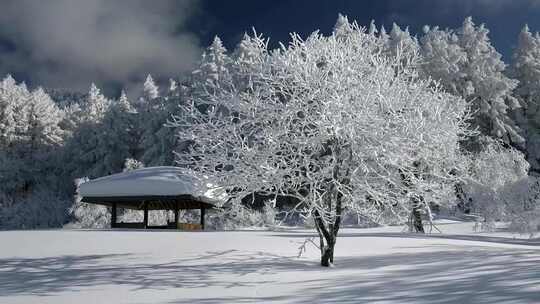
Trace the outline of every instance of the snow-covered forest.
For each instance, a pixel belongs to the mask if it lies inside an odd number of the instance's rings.
[[[268,38],[255,32],[245,35],[234,50],[227,50],[218,37],[207,47],[195,71],[164,83],[156,83],[149,74],[139,97],[125,91],[117,98],[105,97],[93,83],[86,94],[43,88],[31,89],[7,74],[0,83],[0,229],[61,227],[85,217],[95,217],[104,210],[79,210],[75,199],[76,181],[81,178],[94,178],[142,166],[181,166],[196,174],[210,176],[230,194],[229,207],[236,211],[219,214],[225,217],[240,210],[258,208],[264,223],[274,222],[276,213],[288,212],[283,221],[294,218],[294,224],[314,225],[319,234],[323,265],[332,261],[334,244],[343,219],[351,215],[373,224],[409,223],[412,230],[423,232],[422,220],[429,221],[435,212],[473,213],[481,217],[482,229],[490,229],[495,221],[507,221],[513,231],[532,234],[538,231],[540,223],[539,179],[540,167],[540,35],[524,27],[516,36],[517,44],[510,62],[505,62],[490,41],[488,28],[467,17],[457,29],[442,29],[436,26],[426,26],[421,34],[412,36],[404,25],[393,25],[390,30],[372,23],[364,27],[340,15],[330,36],[315,32],[307,38],[294,34],[277,49],[268,49]]]

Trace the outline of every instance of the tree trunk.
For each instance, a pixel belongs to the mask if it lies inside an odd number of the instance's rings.
[[[325,267],[329,267],[334,264],[333,263],[334,250],[335,242],[334,243],[327,245],[329,246],[324,246],[322,250],[321,251],[321,266]]]
[[[332,216],[332,220],[328,223],[326,223],[317,209],[313,209],[313,217],[315,222],[315,226],[320,238],[321,266],[326,267],[332,266],[334,261],[334,249],[336,242],[338,233],[341,223],[341,219],[343,211],[342,201],[343,195],[338,189],[336,185],[332,182],[331,182],[328,189],[328,193],[326,193],[326,208]],[[332,174],[333,179],[337,181],[340,180],[342,185],[349,184],[349,167],[344,174],[345,178],[340,177],[340,168],[344,161],[340,161],[334,166]],[[332,148],[332,154],[335,160],[340,159],[341,147],[337,146]],[[335,209],[332,208],[332,200],[335,200]],[[352,158],[352,152],[349,148],[349,158]]]
[[[341,197],[342,196],[338,195],[337,203],[335,213],[336,211],[335,221],[326,226],[318,210],[313,210],[313,215],[316,229],[319,235],[320,240],[321,262],[321,266],[325,267],[329,267],[333,265],[334,259],[334,249],[341,221],[342,206],[341,205]]]
[[[416,207],[414,207],[412,213],[413,219],[413,223],[414,231],[418,233],[425,233],[423,226],[423,222],[422,221],[420,208]]]

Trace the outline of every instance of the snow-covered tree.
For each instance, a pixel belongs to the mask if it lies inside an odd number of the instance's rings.
[[[101,160],[93,165],[94,174],[107,175],[122,171],[125,159],[136,157],[135,153],[138,151],[139,140],[135,125],[137,121],[137,113],[129,101],[125,93],[123,91],[120,98],[111,102],[110,106],[98,128],[97,149],[95,151],[95,157]]]
[[[516,145],[522,145],[524,140],[517,125],[509,116],[510,110],[518,108],[519,104],[511,95],[518,82],[509,78],[504,73],[506,67],[500,55],[492,45],[488,36],[489,31],[484,25],[476,26],[470,17],[465,19],[461,27],[455,31],[425,28],[425,34],[421,39],[422,52],[424,59],[424,72],[429,76],[439,81],[448,92],[462,97],[471,103],[476,113],[473,123],[483,134],[497,138]],[[472,145],[468,149],[475,150]]]
[[[17,85],[15,80],[9,75],[0,82],[0,144],[3,149],[10,145],[14,140],[19,140],[23,129],[25,128],[24,123],[23,111],[22,110],[29,93],[26,87]]]
[[[96,85],[92,83],[88,94],[87,99],[83,104],[83,112],[81,116],[82,120],[98,122],[102,120],[105,114],[108,110],[111,101],[102,94],[100,89]]]
[[[27,228],[57,226],[62,224],[65,219],[65,199],[57,195],[57,152],[63,143],[64,135],[60,125],[63,116],[62,112],[43,89],[39,88],[31,93],[24,84],[18,84],[9,75],[0,84],[0,228]],[[53,201],[53,205],[41,206],[39,205]]]
[[[55,175],[60,171],[57,169],[58,157],[57,153],[63,144],[64,138],[64,133],[60,126],[63,117],[63,113],[49,96],[41,87],[30,94],[27,104],[25,106],[26,121],[27,125],[25,139],[25,147],[24,151],[18,150],[19,157],[24,157],[27,164],[26,171],[28,185],[46,184],[49,188],[57,179]],[[22,170],[18,174],[23,174]],[[56,185],[51,187],[56,189]]]
[[[387,41],[387,48],[391,55],[396,56],[400,56],[399,52],[400,53],[415,53],[419,51],[419,46],[418,42],[416,38],[411,36],[407,27],[404,31],[395,23],[393,23],[392,29],[389,35],[389,39]]]
[[[253,76],[257,74],[257,69],[259,69],[263,66],[259,60],[265,56],[259,52],[266,52],[267,50],[268,39],[263,38],[262,34],[257,34],[255,30],[254,30],[252,35],[245,34],[232,56],[234,60],[231,64],[231,72],[234,85],[238,86],[240,91],[248,88],[253,80]]]
[[[540,181],[538,177],[530,176],[526,176],[513,183],[506,184],[499,192],[500,198],[504,203],[506,208],[504,220],[509,222],[509,230],[515,232],[526,234],[532,237],[540,231]]]
[[[151,75],[147,75],[147,77],[144,83],[144,88],[143,90],[144,94],[144,98],[147,100],[151,100],[159,97],[159,89],[157,85],[155,83]]]
[[[144,168],[144,164],[141,162],[137,160],[132,158],[127,158],[124,163],[124,167],[123,172],[130,171],[137,169]]]
[[[0,116],[2,120],[0,128],[0,145],[1,149],[0,156],[1,161],[0,172],[0,178],[2,182],[2,192],[9,193],[16,191],[23,193],[29,192],[29,188],[40,181],[45,182],[49,169],[53,166],[51,162],[52,152],[63,142],[63,135],[59,125],[62,118],[62,113],[46,93],[40,88],[30,93],[24,84],[18,85],[12,77],[8,76],[0,83]]]
[[[527,177],[529,165],[526,161],[523,154],[515,149],[504,147],[500,142],[492,140],[488,138],[483,138],[483,151],[472,154],[471,171],[472,180],[462,186],[466,197],[466,202],[470,204],[469,208],[476,212],[481,214],[484,218],[483,229],[491,229],[495,221],[504,219],[507,209],[513,204],[501,198],[503,189]]]
[[[333,30],[334,35],[339,38],[345,38],[350,35],[354,33],[354,29],[353,27],[354,25],[349,22],[348,16],[339,13],[335,24]]]
[[[27,109],[28,129],[27,128],[31,148],[35,149],[39,149],[43,147],[57,146],[60,145],[63,140],[63,133],[59,126],[60,123],[63,117],[63,114],[54,102],[42,88],[39,88],[31,93],[31,98],[29,102],[26,106]]]
[[[520,82],[515,92],[516,96],[520,101],[524,111],[517,112],[518,121],[523,129],[526,140],[526,152],[527,160],[531,166],[531,172],[537,175],[540,174],[540,37],[537,32],[534,36],[530,31],[526,25],[518,36],[518,44],[513,55],[513,61],[511,67],[511,76]]]
[[[335,34],[326,38],[315,32],[306,41],[293,34],[290,46],[271,53],[261,50],[258,61],[262,66],[247,90],[238,91],[231,82],[216,87],[211,84],[204,97],[194,94],[191,101],[183,105],[174,125],[179,127],[179,137],[193,141],[187,153],[178,153],[178,165],[191,168],[194,173],[211,177],[213,182],[226,188],[233,201],[237,203],[245,196],[254,193],[283,195],[297,198],[300,203],[296,208],[312,215],[320,238],[321,264],[326,267],[333,263],[334,248],[344,208],[349,208],[375,216],[383,212],[393,213],[398,217],[408,218],[413,202],[412,197],[429,193],[434,199],[450,193],[455,181],[460,178],[465,166],[458,144],[467,132],[467,107],[463,100],[440,91],[435,83],[418,78],[412,69],[395,69],[403,58],[389,58],[376,53],[380,44],[353,23],[353,32],[344,37]],[[407,183],[403,182],[402,176],[407,176]]]
[[[101,125],[111,105],[111,101],[104,96],[96,86],[92,84],[87,98],[81,105],[77,112],[71,113],[73,118],[73,124],[76,126],[73,134],[66,143],[63,156],[65,160],[64,169],[66,171],[65,175],[71,179],[83,176],[96,177],[100,176],[104,173],[96,169],[102,161],[103,152],[100,150],[104,149],[99,144],[100,137],[103,136],[103,132],[107,131]]]
[[[168,121],[171,120],[173,114],[177,113],[179,109],[178,105],[185,101],[186,87],[171,81],[171,85],[168,92],[152,101],[152,106],[151,111],[140,116],[139,121],[139,126],[141,133],[139,146],[141,155],[140,158],[142,162],[149,166],[153,166],[174,165],[174,151],[178,143],[178,139],[174,135],[176,131],[172,128],[166,126]]]
[[[0,82],[0,184],[2,195],[11,197],[10,194],[23,188],[25,183],[23,176],[19,174],[19,170],[25,166],[24,159],[19,156],[17,152],[24,141],[25,130],[27,126],[23,109],[25,103],[28,99],[29,93],[25,86],[17,85],[14,79],[9,75]]]
[[[207,90],[220,90],[224,84],[230,84],[231,75],[230,70],[231,59],[227,53],[227,51],[220,38],[216,36],[211,44],[202,55],[202,58],[197,69],[192,72],[192,82],[194,90],[194,94],[205,94]]]

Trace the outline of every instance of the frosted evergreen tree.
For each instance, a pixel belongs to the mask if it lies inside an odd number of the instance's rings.
[[[41,147],[59,146],[62,142],[63,138],[63,133],[59,126],[60,123],[63,118],[63,114],[58,107],[45,91],[39,87],[36,91],[32,92],[30,101],[27,106],[28,124],[28,135],[31,146],[37,149]]]
[[[195,94],[201,94],[203,95],[219,89],[226,85],[230,85],[231,77],[230,69],[231,59],[227,53],[227,51],[220,38],[216,36],[210,46],[205,51],[202,56],[202,58],[197,69],[192,72],[192,82]]]
[[[415,53],[419,51],[419,46],[418,42],[416,38],[411,36],[407,27],[404,31],[395,23],[393,23],[391,32],[390,32],[388,41],[387,42],[387,47],[391,55],[396,56],[400,53]],[[407,57],[406,55],[403,57]]]
[[[147,100],[152,100],[159,97],[159,89],[157,85],[155,83],[151,75],[147,75],[147,77],[144,83],[144,88],[143,90],[144,94],[144,98]]]
[[[175,92],[177,90],[178,86],[178,85],[177,81],[173,79],[169,79],[169,92]]]
[[[381,25],[381,28],[379,32],[379,38],[380,38],[383,45],[387,45],[390,38],[384,26],[385,25]]]
[[[4,190],[8,192],[17,191],[21,194],[27,193],[31,187],[39,182],[45,183],[50,172],[49,167],[55,167],[51,160],[52,152],[62,144],[63,134],[59,124],[62,119],[62,113],[49,96],[40,88],[30,93],[24,84],[17,85],[13,78],[7,76],[0,85],[0,116],[2,120],[0,127],[0,143],[1,149],[0,156],[2,164],[0,169]]]
[[[374,20],[371,20],[370,25],[368,30],[368,34],[371,35],[375,36],[375,35],[379,32],[377,28]]]
[[[467,53],[462,49],[458,43],[458,37],[453,31],[447,30],[442,30],[437,27],[431,28],[425,25],[424,30],[424,35],[421,39],[421,51],[425,62],[422,66],[422,70],[427,76],[439,80],[444,85],[446,90],[455,95],[462,95],[462,79],[465,75],[461,71],[462,67],[467,63]]]
[[[84,120],[96,122],[100,122],[103,118],[108,109],[110,102],[101,92],[99,88],[94,84],[92,83],[86,100],[82,103],[82,112],[81,119]]]
[[[526,177],[529,166],[522,153],[512,148],[505,147],[499,142],[486,137],[483,151],[473,154],[470,171],[474,179],[465,186],[467,195],[471,198],[472,207],[475,212],[482,214],[488,227],[493,225],[496,220],[500,220],[505,215],[505,211],[509,205],[509,202],[505,202],[500,199],[500,190]]]
[[[259,70],[263,65],[260,59],[266,57],[260,52],[266,52],[267,48],[268,40],[264,38],[254,30],[252,35],[245,34],[233,54],[233,62],[231,65],[231,73],[234,79],[233,80],[235,86],[239,86],[239,90],[243,90],[249,87],[252,82],[256,81]]]
[[[106,114],[109,110],[111,102],[106,98],[94,84],[92,84],[88,95],[86,99],[82,104],[78,113],[73,113],[74,121],[76,128],[72,136],[67,142],[64,151],[64,156],[66,160],[65,168],[66,174],[69,178],[82,177],[86,176],[91,177],[97,177],[104,174],[98,170],[94,170],[96,165],[101,162],[103,153],[100,152],[99,139],[106,130],[100,127]]]
[[[25,85],[18,85],[14,79],[8,75],[0,84],[0,191],[3,197],[12,201],[14,193],[23,191],[28,182],[23,174],[18,174],[22,171],[26,171],[29,165],[21,154],[25,149],[26,131],[28,127],[27,118],[24,107],[31,97]]]
[[[122,170],[126,158],[134,158],[138,150],[138,135],[135,129],[136,117],[137,113],[129,101],[125,93],[123,91],[120,98],[112,102],[99,128],[101,129],[100,135],[97,140],[98,146],[95,152],[97,158],[102,159],[93,166],[94,174],[107,175],[119,172]]]
[[[56,176],[49,176],[59,173],[57,165],[59,161],[57,153],[63,144],[64,138],[64,133],[60,126],[63,116],[63,112],[58,108],[56,104],[42,88],[39,88],[32,92],[28,103],[26,106],[26,113],[28,121],[28,125],[26,138],[27,146],[27,152],[23,154],[30,165],[28,169],[28,173],[32,184],[47,184],[49,188],[57,179]]]
[[[9,75],[0,82],[0,148],[5,149],[16,140],[20,140],[24,128],[26,127],[24,123],[24,113],[23,109],[25,102],[28,98],[29,93],[25,86],[21,86],[17,85],[15,80]]]
[[[174,165],[174,156],[173,152],[176,148],[177,138],[174,137],[175,132],[174,128],[170,128],[166,126],[167,122],[172,119],[172,115],[177,113],[179,109],[178,104],[183,103],[183,86],[171,83],[172,84],[166,95],[153,100],[153,107],[151,112],[140,124],[142,131],[140,139],[141,161],[148,166],[153,166]]]
[[[339,13],[335,24],[333,30],[334,35],[339,38],[344,38],[354,33],[353,25],[349,21],[347,16],[340,13]]]
[[[526,140],[526,153],[527,159],[531,166],[530,171],[536,175],[540,174],[540,37],[537,32],[534,36],[530,31],[528,26],[524,26],[518,37],[518,44],[513,55],[513,61],[511,67],[511,76],[520,82],[515,92],[516,95],[523,107],[523,111],[518,112],[518,121],[523,129]]]
[[[512,95],[512,91],[518,83],[504,75],[506,67],[500,55],[492,45],[488,37],[489,31],[484,25],[476,26],[470,17],[463,22],[462,27],[455,31],[443,31],[436,28],[430,29],[426,27],[426,32],[421,41],[422,53],[424,57],[424,71],[427,75],[439,80],[446,90],[453,94],[461,96],[471,103],[476,113],[474,120],[474,124],[482,133],[516,145],[522,145],[524,140],[517,125],[509,116],[509,111],[519,107],[518,103]],[[469,149],[480,149],[470,145]]]

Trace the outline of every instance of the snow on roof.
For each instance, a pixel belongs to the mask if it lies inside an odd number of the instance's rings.
[[[226,195],[223,189],[211,184],[206,180],[201,179],[189,174],[183,168],[163,166],[161,167],[151,167],[133,170],[107,176],[91,180],[80,184],[78,190],[79,195],[83,197],[120,197],[161,196],[167,196],[190,195],[205,202],[213,203],[217,203],[226,199]]]

